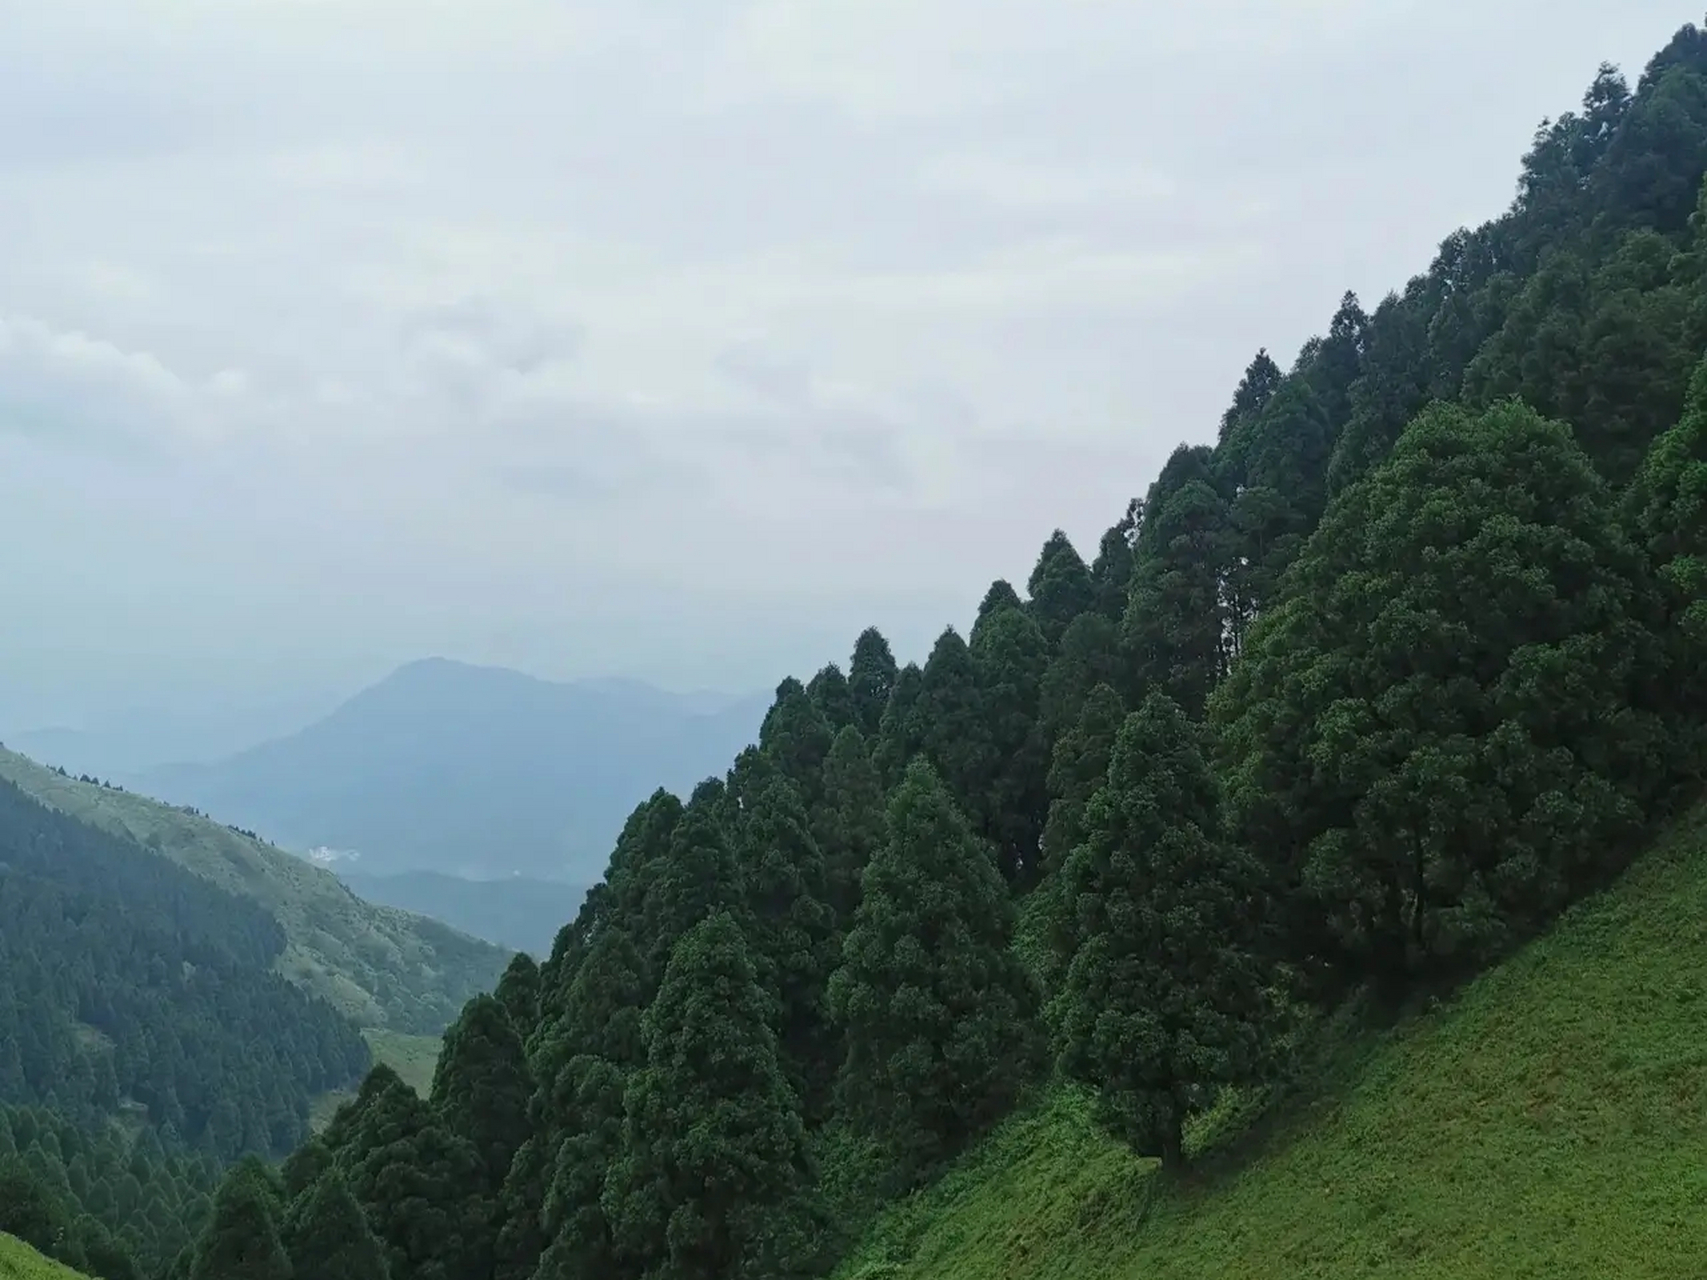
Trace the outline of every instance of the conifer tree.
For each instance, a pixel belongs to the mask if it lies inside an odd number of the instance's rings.
[[[883,840],[884,806],[879,776],[869,754],[867,744],[856,727],[850,726],[838,734],[824,767],[824,794],[813,816],[813,831],[825,860],[829,897],[839,932],[850,924],[860,898],[860,875]]]
[[[1123,616],[1130,590],[1130,582],[1135,559],[1135,543],[1142,523],[1144,504],[1143,499],[1135,498],[1129,502],[1123,517],[1102,534],[1097,556],[1091,568],[1094,610],[1111,623],[1118,623]]]
[[[1133,572],[1132,591],[1122,623],[1123,645],[1128,661],[1127,695],[1135,701],[1153,691],[1167,692],[1191,714],[1200,714],[1207,696],[1226,667],[1225,618],[1221,595],[1228,556],[1229,525],[1225,502],[1216,488],[1209,451],[1182,447],[1171,458],[1149,493]]]
[[[1068,626],[1044,674],[1039,689],[1038,722],[1048,744],[1052,748],[1077,722],[1087,697],[1100,683],[1118,687],[1122,677],[1119,625],[1097,611],[1081,614]]]
[[[840,937],[828,898],[828,879],[823,855],[807,826],[807,814],[793,785],[780,778],[761,796],[745,831],[749,917],[753,922],[751,953],[762,983],[775,998],[778,1050],[787,1078],[809,1119],[822,1117],[828,1105],[830,1085],[840,1060],[825,1006],[825,990],[839,951]]]
[[[387,1068],[376,1068],[352,1108],[346,1139],[336,1147],[339,1167],[373,1231],[384,1247],[390,1274],[428,1280],[461,1280],[491,1267],[488,1232],[494,1206],[481,1192],[486,1176],[480,1156],[468,1142],[446,1129],[429,1105]]]
[[[1121,727],[1105,782],[1091,801],[1085,819],[1086,835],[1063,867],[1062,899],[1074,952],[1051,1010],[1065,1074],[1097,1088],[1101,1122],[1141,1152],[1174,1167],[1182,1160],[1181,1133],[1187,1114],[1212,1102],[1217,1087],[1254,1080],[1262,1069],[1269,1018],[1263,971],[1255,951],[1257,871],[1246,855],[1223,840],[1216,785],[1199,749],[1197,731],[1171,699],[1155,693]]]
[[[730,914],[717,911],[680,939],[656,1000],[645,1015],[646,1066],[627,1084],[621,1155],[612,1169],[603,1200],[621,1258],[643,1274],[711,1280],[788,1275],[806,1260],[776,1256],[811,1178],[799,1105],[783,1078],[768,1017],[768,1003],[758,986],[742,929]]]
[[[1057,742],[1047,780],[1051,802],[1043,839],[1043,855],[1047,871],[1059,871],[1070,853],[1085,837],[1084,813],[1089,800],[1105,782],[1115,741],[1127,716],[1118,693],[1107,683],[1097,685],[1086,698],[1075,726]]]
[[[876,628],[868,628],[857,638],[849,668],[848,680],[856,714],[855,724],[869,741],[876,736],[898,674],[897,664],[887,641]]]
[[[493,993],[506,1012],[516,1033],[525,1043],[537,1026],[540,1018],[540,970],[534,959],[524,952],[517,952],[506,969]]]
[[[329,1147],[319,1137],[314,1137],[298,1148],[286,1159],[281,1167],[284,1199],[287,1204],[293,1202],[312,1185],[333,1165],[334,1157]]]
[[[808,696],[834,732],[855,723],[859,717],[851,685],[839,666],[831,662],[821,669],[806,686]]]
[[[923,670],[911,661],[897,673],[891,695],[883,712],[873,752],[873,763],[877,768],[882,786],[886,792],[899,783],[909,763],[922,748],[925,717],[920,705],[924,690]]]
[[[1049,643],[1027,612],[1019,607],[1007,607],[990,616],[975,630],[971,650],[983,726],[991,757],[991,771],[982,796],[981,829],[996,849],[999,864],[1011,884],[1033,884],[1039,872],[1039,843],[1047,812],[1048,744],[1039,719],[1040,688],[1049,662]]]
[[[505,1010],[495,996],[480,995],[469,1001],[456,1022],[446,1031],[432,1082],[431,1101],[448,1128],[472,1144],[487,1171],[482,1194],[494,1197],[501,1186],[517,1150],[528,1135],[527,1106],[533,1087],[523,1046]]]
[[[626,1075],[615,1063],[584,1053],[567,1062],[555,1085],[561,1111],[554,1155],[546,1172],[549,1184],[539,1210],[540,1239],[546,1244],[534,1276],[539,1280],[602,1280],[634,1273],[618,1259],[604,1197],[611,1166],[621,1153]]]
[[[1477,415],[1442,405],[1409,426],[1390,459],[1337,498],[1288,578],[1290,595],[1261,622],[1215,707],[1241,839],[1270,862],[1287,910],[1293,956],[1349,978],[1373,973],[1401,990],[1414,974],[1473,966],[1546,921],[1570,898],[1620,865],[1667,764],[1664,734],[1642,692],[1664,664],[1647,620],[1653,608],[1641,561],[1612,519],[1606,489],[1566,427],[1513,402]]]
[[[1000,612],[1010,609],[1020,610],[1024,608],[1023,603],[1011,584],[1004,580],[997,580],[988,589],[978,608],[972,632],[974,643],[981,628],[987,625],[989,620]]]
[[[293,1280],[387,1280],[389,1273],[385,1254],[341,1173],[330,1168],[292,1203],[286,1217],[282,1234]]]
[[[1095,593],[1091,573],[1065,533],[1056,528],[1046,542],[1028,580],[1031,614],[1048,645],[1056,645],[1072,620],[1095,606]]]
[[[291,1280],[291,1265],[279,1238],[276,1202],[250,1170],[238,1167],[222,1183],[214,1201],[213,1214],[197,1243],[189,1280]]]
[[[1014,913],[1006,888],[992,861],[928,763],[915,761],[889,805],[887,842],[865,870],[863,898],[830,989],[831,1007],[849,1037],[841,1093],[864,1127],[886,1143],[904,1180],[915,1180],[970,1141],[1011,1104],[1035,1063],[1034,1020],[1038,993],[1009,946]]]
[[[779,684],[774,702],[761,725],[759,746],[781,773],[797,786],[808,803],[815,801],[821,784],[821,769],[833,739],[832,726],[797,679],[789,678]]]
[[[712,792],[698,789],[671,833],[668,853],[653,866],[645,904],[644,928],[636,935],[643,939],[648,994],[656,989],[675,943],[710,913],[719,909],[739,909],[744,898],[738,863],[723,822],[723,790]],[[799,698],[813,718],[822,723],[801,692]]]
[[[985,815],[997,761],[979,685],[978,674],[969,647],[952,626],[940,635],[922,672],[912,716],[911,736],[917,741],[917,750],[929,760],[963,812],[977,825]]]

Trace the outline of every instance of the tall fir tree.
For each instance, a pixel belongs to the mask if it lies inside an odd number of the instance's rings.
[[[861,874],[884,838],[884,808],[881,782],[866,741],[855,727],[850,726],[839,733],[825,762],[823,798],[812,816],[814,834],[825,859],[829,896],[839,931],[845,932],[859,903]]]
[[[1265,970],[1256,950],[1259,872],[1246,854],[1223,839],[1217,787],[1199,748],[1199,732],[1172,700],[1155,693],[1121,727],[1104,785],[1094,794],[1085,817],[1086,835],[1063,867],[1062,900],[1074,949],[1059,992],[1050,1007],[1064,1073],[1097,1088],[1099,1118],[1116,1135],[1172,1168],[1182,1162],[1182,1127],[1188,1115],[1209,1105],[1220,1087],[1251,1082],[1262,1072],[1271,1017]]]
[[[449,1129],[471,1143],[487,1171],[482,1195],[495,1196],[529,1130],[527,1107],[534,1086],[523,1045],[506,1010],[495,996],[481,995],[467,1003],[457,1021],[446,1031],[433,1076],[430,1101]]]
[[[1039,875],[1039,844],[1047,812],[1048,743],[1039,716],[1041,686],[1049,661],[1049,643],[1026,610],[1012,605],[992,615],[974,631],[971,654],[983,724],[991,757],[991,769],[983,795],[982,832],[995,848],[1002,871],[1011,884],[1028,888]]]
[[[212,1217],[197,1242],[189,1280],[291,1280],[291,1264],[279,1237],[277,1202],[264,1183],[241,1165],[225,1178],[215,1198]]]
[[[897,664],[887,640],[876,628],[868,628],[857,638],[849,667],[848,680],[856,714],[855,724],[868,740],[876,736],[898,675]]]
[[[1005,883],[931,766],[916,760],[889,805],[887,842],[865,871],[863,898],[830,989],[831,1006],[848,1036],[848,1055],[841,1082],[842,1096],[861,1124],[888,1146],[903,1180],[916,1181],[965,1145],[1010,1106],[1035,1065],[1037,991],[1030,977],[1009,947],[1015,917]]]
[[[389,1272],[384,1251],[343,1177],[336,1169],[328,1169],[291,1204],[281,1234],[290,1263],[293,1280],[388,1280]]]
[[[808,803],[815,802],[821,786],[821,770],[835,733],[830,723],[799,681],[789,677],[779,684],[774,703],[761,724],[759,746],[782,774],[798,787]]]
[[[783,1077],[769,1020],[769,1003],[760,991],[741,926],[726,912],[716,912],[696,925],[678,942],[657,999],[645,1015],[646,1064],[627,1085],[621,1155],[612,1169],[604,1199],[621,1260],[641,1274],[696,1280],[762,1280],[799,1273],[813,1260],[787,1256],[796,1233],[788,1229],[810,1188],[812,1177],[798,1102]]]
[[[825,1009],[825,991],[840,948],[840,935],[829,899],[829,882],[823,854],[808,828],[808,817],[794,786],[780,778],[762,796],[744,832],[749,917],[753,923],[751,953],[762,982],[774,998],[779,1061],[809,1120],[822,1119],[827,1112],[831,1084],[839,1062],[837,1039]]]
[[[1094,607],[1096,596],[1091,573],[1065,533],[1056,528],[1046,542],[1028,580],[1027,588],[1030,599],[1030,613],[1049,646],[1054,646],[1074,619]]]

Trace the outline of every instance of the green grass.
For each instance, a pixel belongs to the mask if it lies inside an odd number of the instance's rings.
[[[395,1070],[401,1079],[423,1097],[428,1096],[442,1042],[438,1036],[413,1035],[377,1028],[367,1028],[363,1032],[376,1063],[383,1063]],[[353,1091],[334,1091],[318,1096],[310,1107],[310,1126],[317,1134],[328,1124],[338,1108],[355,1096]]]
[[[330,872],[288,852],[238,834],[219,823],[133,793],[116,791],[66,778],[21,755],[0,748],[0,775],[42,802],[80,820],[135,840],[231,891],[256,900],[279,920],[288,941],[277,967],[284,976],[321,995],[359,1024],[421,1034],[442,1030],[472,995],[493,988],[509,953],[420,916],[359,900]]]
[[[843,1280],[1134,1280],[1403,1276],[1501,1280],[1570,1276],[1670,1280],[1707,1273],[1707,810],[1696,810],[1606,894],[1573,910],[1553,931],[1443,1005],[1388,1031],[1331,1039],[1319,1071],[1262,1123],[1242,1131],[1226,1117],[1198,1129],[1198,1172],[1177,1182],[1097,1133],[1082,1098],[1064,1090],[1002,1127],[942,1182],[882,1214],[838,1276]]]
[[[59,1263],[48,1259],[12,1236],[0,1232],[0,1280],[83,1280],[82,1276]]]

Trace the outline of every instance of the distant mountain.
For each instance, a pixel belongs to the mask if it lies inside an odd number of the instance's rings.
[[[283,976],[325,999],[359,1025],[427,1035],[439,1033],[475,993],[492,988],[508,959],[508,952],[434,920],[362,900],[330,871],[209,819],[133,793],[75,781],[14,752],[0,749],[0,776],[38,801],[73,818],[157,852],[225,890],[259,904],[283,929],[285,944],[274,965]]]
[[[257,706],[232,705],[202,710],[162,707],[118,711],[75,727],[59,726],[18,728],[8,724],[2,737],[8,747],[73,772],[113,778],[133,777],[150,769],[186,761],[209,762],[296,730],[325,714],[337,698],[323,695],[304,695]]]
[[[630,810],[660,785],[681,791],[726,768],[731,757],[755,738],[769,697],[752,697],[720,705],[708,695],[677,695],[633,681],[548,682],[508,670],[430,659],[407,665],[302,731],[213,764],[152,769],[138,780],[143,789],[202,809],[295,848],[349,850],[364,875],[426,870],[483,878],[523,875],[588,884],[601,874],[615,838]]]
[[[524,877],[476,881],[429,871],[374,875],[339,869],[340,877],[362,898],[436,919],[475,937],[528,953],[540,961],[548,957],[558,930],[577,914],[588,887]]]

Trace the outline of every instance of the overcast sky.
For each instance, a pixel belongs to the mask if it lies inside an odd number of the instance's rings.
[[[1286,363],[1350,287],[1371,304],[1425,265],[1446,232],[1500,212],[1538,120],[1573,107],[1602,58],[1636,73],[1696,5],[1641,0],[478,0],[0,0],[0,717],[69,720],[121,704],[255,699],[356,685],[411,657],[440,654],[562,677],[625,673],[680,687],[754,688],[843,656],[861,625],[877,622],[911,658],[1001,575],[1021,583],[1049,530],[1064,526],[1086,554],[1178,441],[1208,439],[1245,363],[1264,344]]]

